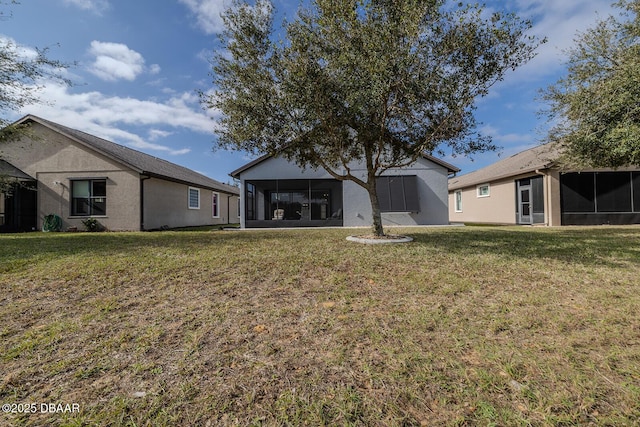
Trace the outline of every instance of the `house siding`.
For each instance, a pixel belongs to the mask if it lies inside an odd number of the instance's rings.
[[[218,225],[238,222],[237,209],[238,198],[219,191],[219,217],[213,218],[212,199],[213,190],[195,186],[154,178],[144,180],[144,206],[145,210],[144,223],[144,229],[151,230],[166,227],[170,228],[209,225]],[[188,188],[198,188],[200,192],[200,209],[190,209],[188,205]]]
[[[418,212],[388,212],[382,213],[382,220],[384,226],[423,225],[443,225],[449,222],[447,211],[448,206],[447,193],[447,182],[448,172],[445,168],[425,159],[420,159],[412,166],[407,168],[387,170],[384,176],[415,175],[417,179],[419,206]],[[352,181],[346,181],[344,185],[344,226],[370,226],[372,222],[372,212],[368,193]],[[352,173],[362,179],[366,179],[366,170],[353,168]]]
[[[103,217],[97,217],[98,221],[110,230],[138,230],[140,217],[139,202],[139,183],[138,174],[133,171],[125,170],[116,162],[82,146],[60,134],[38,124],[34,124],[31,129],[36,138],[5,143],[2,147],[2,155],[5,160],[37,179],[38,228],[41,229],[44,215],[55,214],[60,216],[63,222],[63,229],[70,227],[84,228],[82,221],[85,217],[71,217],[71,180],[75,178],[107,178],[107,214]]]
[[[552,226],[560,226],[562,217],[561,202],[561,196],[560,173],[558,170],[547,170],[546,173],[544,185],[545,197],[545,212],[547,216],[547,225]]]
[[[516,193],[514,180],[507,180],[503,181],[490,182],[490,194],[486,197],[477,197],[477,186],[474,186],[461,189],[462,193],[462,212],[455,212],[455,191],[449,192],[449,218],[451,222],[458,223],[465,223],[463,222],[475,223],[516,224],[516,218],[515,208],[516,204]]]

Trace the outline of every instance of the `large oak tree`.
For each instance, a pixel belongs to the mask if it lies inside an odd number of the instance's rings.
[[[540,41],[526,34],[531,24],[511,14],[490,13],[477,6],[438,0],[313,0],[308,8],[300,10],[294,20],[274,30],[274,7],[268,0],[257,0],[253,6],[237,1],[223,15],[226,29],[222,36],[225,48],[213,57],[213,92],[200,94],[203,106],[223,113],[216,128],[219,146],[252,152],[282,156],[304,167],[323,168],[336,179],[353,181],[368,191],[373,214],[373,233],[384,235],[376,189],[376,177],[390,169],[411,165],[424,153],[441,153],[446,146],[454,154],[466,154],[494,149],[490,139],[476,133],[476,122],[473,115],[475,102],[510,70],[529,60]],[[366,174],[358,175],[350,169],[355,163],[366,164]]]
[[[576,37],[575,44],[569,51],[567,75],[545,91],[544,97],[550,104],[550,116],[556,123],[550,134],[550,139],[558,143],[563,150],[564,162],[575,167],[616,167],[640,164],[640,17],[640,2],[636,0],[625,0],[615,3],[622,13],[617,17],[611,16],[598,22],[595,26]]]

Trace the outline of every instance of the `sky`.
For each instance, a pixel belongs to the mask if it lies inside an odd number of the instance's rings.
[[[0,20],[0,39],[10,40],[26,52],[47,47],[50,58],[73,64],[65,73],[74,85],[66,86],[59,82],[42,80],[39,95],[42,102],[11,113],[6,120],[16,120],[26,114],[32,114],[109,140],[192,169],[221,182],[231,183],[230,172],[252,160],[246,153],[214,149],[214,127],[220,112],[203,110],[197,92],[212,90],[210,60],[220,46],[216,35],[223,29],[220,14],[231,3],[226,0],[22,0],[19,5],[1,5],[6,18]],[[609,0],[485,0],[488,9],[512,11],[533,22],[532,34],[549,39],[547,43],[538,48],[536,57],[494,86],[488,96],[478,100],[476,115],[483,133],[492,137],[499,150],[470,157],[445,155],[442,159],[460,168],[464,174],[544,142],[548,123],[539,114],[545,106],[539,98],[539,91],[558,80],[566,72],[566,50],[572,46],[576,35],[614,12]],[[274,0],[278,23],[283,18],[294,20],[301,0]]]

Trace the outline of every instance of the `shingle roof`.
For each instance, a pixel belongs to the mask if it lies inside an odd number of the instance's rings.
[[[486,183],[539,170],[546,169],[552,166],[554,162],[558,157],[558,150],[553,144],[547,143],[521,152],[499,161],[476,171],[456,177],[450,178],[448,187],[450,191]]]
[[[24,123],[30,121],[36,122],[68,137],[96,151],[105,155],[142,174],[192,185],[236,195],[240,193],[238,188],[222,183],[198,173],[190,169],[115,143],[78,130],[67,127],[41,118],[33,115],[27,115],[16,123]]]
[[[0,176],[7,176],[11,178],[15,178],[20,180],[24,180],[35,181],[35,179],[21,170],[17,168],[11,164],[1,159],[0,160]]]

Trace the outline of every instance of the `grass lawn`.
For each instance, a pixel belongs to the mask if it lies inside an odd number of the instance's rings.
[[[38,404],[36,414],[0,413],[0,425],[77,426],[360,425],[364,426],[477,425],[638,425],[640,418],[640,227],[560,228],[456,227],[392,230],[412,236],[415,242],[399,245],[365,245],[344,241],[354,230],[210,231],[142,233],[91,233],[0,235],[0,404]],[[79,405],[79,412],[40,413],[42,403]]]

